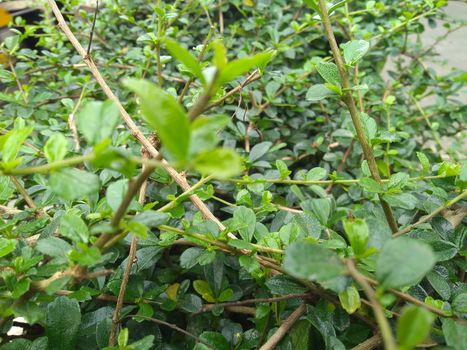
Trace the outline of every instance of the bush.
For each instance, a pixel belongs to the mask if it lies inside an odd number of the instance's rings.
[[[343,1],[326,4],[324,0],[134,1],[107,2],[97,11],[73,0],[58,8],[53,0],[44,1],[44,20],[33,24],[15,17],[15,31],[0,44],[8,64],[1,70],[0,203],[1,329],[4,349],[331,349],[384,347],[388,349],[438,346],[465,350],[465,340],[465,206],[467,171],[461,160],[465,107],[457,95],[464,86],[466,73],[458,70],[442,76],[423,63],[435,55],[436,46],[425,47],[416,39],[427,26],[443,25],[448,33],[464,24],[447,19],[442,10],[447,1]],[[21,318],[22,335],[6,334]],[[36,38],[36,47],[25,46],[27,38]],[[389,57],[395,68],[385,72]]]

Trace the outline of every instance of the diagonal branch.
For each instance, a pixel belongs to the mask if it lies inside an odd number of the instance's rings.
[[[336,40],[334,34],[327,10],[326,1],[324,0],[319,0],[320,13],[323,24],[339,74],[342,80],[343,93],[342,100],[346,105],[349,111],[356,131],[357,137],[362,148],[363,153],[367,161],[372,176],[377,182],[381,183],[381,179],[373,151],[366,137],[359,115],[353,95],[352,95],[350,82],[345,65]],[[393,233],[398,232],[398,225],[391,208],[388,203],[383,200],[380,195],[380,201],[388,223]]]
[[[122,118],[129,129],[131,130],[132,134],[149,153],[154,158],[160,157],[159,152],[144,135],[127,112],[116,95],[112,91],[99,71],[96,65],[79,42],[67,24],[55,0],[47,0],[57,20],[59,28],[63,31],[66,36],[80,55],[87,66],[107,97],[111,100],[115,102],[119,109]],[[219,221],[200,198],[193,194],[190,198],[194,205],[198,208],[205,218],[215,222],[220,229],[224,230],[225,226]],[[162,165],[169,174],[180,186],[183,190],[187,190],[191,187],[184,176],[180,174],[164,160],[162,160]]]

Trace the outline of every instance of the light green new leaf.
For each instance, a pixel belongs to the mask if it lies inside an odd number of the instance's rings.
[[[406,237],[399,237],[385,243],[378,257],[376,265],[376,276],[384,288],[400,288],[413,285],[418,282],[429,272],[436,262],[435,256],[431,247],[425,243]]]
[[[175,41],[175,40],[165,37],[167,38],[161,38],[161,42],[165,45],[170,54],[178,60],[195,76],[204,84],[205,83],[205,79],[202,72],[202,68],[198,61],[189,51]]]
[[[91,101],[85,104],[77,116],[77,125],[78,129],[83,135],[87,142],[92,145],[96,144],[111,136],[119,121],[120,113],[117,105],[112,101],[108,100],[104,102],[100,101]]]
[[[328,83],[336,86],[341,87],[342,85],[342,81],[337,67],[334,63],[330,62],[326,62],[320,61],[316,66],[316,68],[321,77]]]
[[[323,84],[317,84],[310,87],[306,94],[306,99],[314,102],[319,101],[326,98],[330,96],[336,96],[337,94],[329,89]]]
[[[255,230],[256,222],[256,216],[253,210],[243,206],[239,206],[235,211],[233,215],[233,221],[236,228],[237,226],[239,231],[240,235],[244,241],[251,242]]]
[[[190,138],[190,125],[188,116],[182,107],[173,96],[169,94],[154,84],[148,81],[135,79],[126,79],[123,84],[138,95],[140,99],[141,108],[144,118],[153,129],[155,130],[163,145],[173,158],[181,164],[185,163],[188,159],[189,144]]]
[[[320,9],[318,5],[318,1],[316,0],[304,0],[305,4],[309,6],[309,7],[315,11],[320,15],[321,14]]]
[[[51,303],[47,307],[46,328],[46,332],[48,340],[48,349],[51,350],[75,349],[76,341],[81,321],[81,311],[77,300],[62,296],[56,299]]]
[[[283,264],[284,269],[294,277],[306,279],[319,282],[324,282],[340,276],[345,273],[345,268],[336,253],[318,244],[314,243],[305,242],[296,242],[288,246],[285,252],[285,258]]]
[[[68,151],[68,142],[64,135],[60,133],[55,133],[48,139],[44,147],[44,152],[48,162],[52,162],[62,160],[66,155]]]
[[[89,238],[89,231],[87,226],[81,217],[71,212],[67,212],[60,219],[60,231],[61,235],[70,239],[73,241],[79,241],[87,243]]]
[[[351,246],[356,256],[358,256],[366,252],[369,235],[369,229],[366,223],[363,219],[343,219],[343,225]]]
[[[425,309],[415,306],[406,307],[397,321],[397,334],[399,342],[399,346],[401,350],[410,350],[420,343],[428,336],[432,323],[434,320],[434,315]]]
[[[362,40],[353,40],[348,42],[341,45],[341,47],[343,50],[344,59],[347,65],[352,65],[356,63],[368,52],[369,48],[369,42]]]
[[[218,79],[218,84],[223,85],[228,82],[247,72],[253,68],[256,67],[263,69],[266,64],[272,59],[274,53],[272,50],[267,52],[262,52],[250,57],[246,57],[235,60],[227,63],[224,68],[220,73]]]
[[[347,311],[348,315],[353,313],[360,308],[361,304],[361,301],[359,293],[357,289],[353,285],[348,287],[343,291],[338,294],[339,300],[343,309]]]
[[[201,116],[196,118],[191,124],[191,136],[189,153],[191,157],[196,155],[203,151],[209,150],[214,148],[218,144],[219,140],[218,134],[219,130],[223,129],[229,122],[230,118],[224,115],[216,115],[214,116]]]
[[[50,175],[49,183],[53,191],[64,199],[69,200],[77,199],[89,194],[98,192],[100,188],[100,184],[99,177],[95,174],[77,169],[62,169],[62,170],[54,172]]]
[[[19,117],[15,123],[15,128],[4,135],[0,137],[3,139],[1,141],[2,147],[0,147],[2,154],[2,160],[6,163],[15,160],[20,149],[23,143],[33,130],[32,127],[25,127],[23,122],[19,122]]]
[[[211,150],[205,151],[197,155],[193,162],[193,167],[203,175],[212,175],[217,178],[221,179],[230,177],[236,175],[241,172],[242,164],[240,156],[233,150],[225,148],[216,148]]]
[[[0,257],[6,256],[7,255],[13,251],[15,249],[18,242],[17,240],[13,239],[9,239],[1,237],[0,238]]]

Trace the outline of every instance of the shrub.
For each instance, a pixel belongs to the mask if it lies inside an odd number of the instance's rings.
[[[462,158],[462,137],[465,108],[456,95],[464,86],[465,72],[457,71],[442,76],[423,63],[435,54],[436,45],[427,47],[411,39],[430,27],[443,24],[446,1],[340,1],[333,4],[315,0],[146,1],[106,2],[97,12],[71,0],[60,8],[50,0],[44,3],[44,20],[34,24],[15,17],[15,26],[21,29],[3,41],[1,49],[8,61],[0,76],[5,91],[1,92],[0,241],[2,349],[316,349],[373,348],[402,349],[438,345],[465,350],[465,204],[467,173]],[[6,335],[19,316],[23,318],[21,336]],[[464,23],[444,21],[448,33]],[[37,47],[25,47],[24,40],[36,37]],[[392,70],[384,74],[388,57],[394,62]]]

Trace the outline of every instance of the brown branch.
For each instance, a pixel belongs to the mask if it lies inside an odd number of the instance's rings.
[[[299,318],[304,314],[306,310],[306,304],[301,304],[281,325],[274,334],[270,337],[266,343],[259,348],[259,350],[271,350],[275,348]]]
[[[336,40],[328,14],[325,0],[319,0],[320,13],[323,24],[333,55],[340,76],[342,81],[342,87],[345,92],[342,96],[342,100],[346,105],[349,111],[356,131],[357,137],[362,148],[363,153],[368,164],[371,174],[375,181],[381,183],[381,179],[373,151],[367,139],[357,110],[355,101],[351,91],[351,87],[347,71]],[[393,233],[398,232],[398,225],[391,208],[388,203],[383,200],[380,195],[380,202],[389,225]]]
[[[382,342],[382,338],[380,333],[378,333],[373,336],[365,340],[365,341],[354,347],[350,350],[372,350],[378,347]]]
[[[70,29],[55,1],[56,0],[47,0],[57,20],[58,25],[75,48],[82,58],[107,97],[111,100],[115,102],[119,109],[123,120],[131,131],[133,136],[144,146],[153,158],[159,157],[159,153],[157,150],[144,135],[127,112],[117,97],[112,91],[102,76],[92,59],[86,56],[86,52]],[[205,218],[216,223],[222,231],[225,227],[213,214],[202,200],[197,195],[192,195],[190,198],[194,205],[198,208]],[[162,160],[162,165],[171,177],[180,185],[183,190],[187,190],[190,186],[183,175],[181,175],[164,160]]]
[[[153,322],[157,324],[165,326],[183,334],[193,339],[197,342],[202,344],[213,350],[218,350],[210,344],[191,333],[173,324],[154,318],[138,315],[129,315],[125,317],[137,317],[137,318]]]
[[[201,312],[208,311],[215,307],[225,307],[245,305],[260,303],[266,303],[282,301],[299,298],[305,299],[311,295],[304,293],[298,293],[296,294],[291,294],[277,297],[261,298],[256,298],[231,302],[212,304],[208,304],[204,305]]]
[[[347,260],[346,265],[349,273],[354,280],[360,285],[367,296],[370,302],[381,332],[386,350],[396,350],[396,344],[390,326],[386,317],[383,309],[377,299],[374,291],[364,276],[357,270],[353,261],[351,260]]]
[[[11,179],[13,183],[27,204],[31,209],[35,209],[38,207],[37,206],[33,200],[29,195],[21,183],[17,180],[15,176],[10,176]]]

